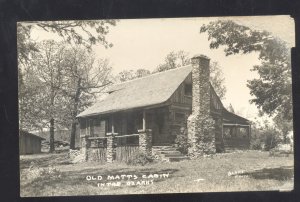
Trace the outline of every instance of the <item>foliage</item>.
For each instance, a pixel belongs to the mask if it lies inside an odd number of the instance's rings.
[[[54,167],[51,166],[47,167],[44,168],[40,167],[32,162],[29,168],[25,170],[21,173],[21,180],[31,181],[40,180],[46,181],[49,180],[61,179],[62,177],[62,172],[58,169]]]
[[[153,162],[153,157],[141,152],[138,152],[133,155],[131,156],[130,157],[127,161],[126,164],[131,165],[141,165],[143,166],[152,162]]]
[[[63,85],[62,77],[63,65],[63,59],[62,54],[64,47],[59,46],[52,41],[48,41],[36,45],[41,51],[33,53],[33,58],[28,63],[20,64],[19,73],[19,98],[21,127],[28,130],[39,129],[46,127],[50,127],[49,122],[51,119],[55,119],[59,120],[64,115],[63,111],[65,103],[60,98],[58,89]]]
[[[95,61],[94,55],[89,52],[85,49],[79,46],[74,47],[68,47],[63,54],[65,59],[64,81],[64,85],[60,89],[64,96],[68,101],[68,117],[65,121],[67,125],[71,125],[70,144],[70,148],[73,149],[75,148],[76,120],[76,116],[86,108],[92,104],[100,93],[111,83],[110,78],[111,68],[107,59],[102,59]]]
[[[95,99],[97,94],[101,93],[106,86],[110,83],[109,78],[111,70],[108,60],[100,60],[96,61],[93,54],[87,51],[86,49],[79,46],[72,47],[64,43],[58,43],[51,40],[35,44],[40,51],[32,53],[32,59],[26,63],[20,64],[19,85],[20,124],[22,128],[29,130],[41,129],[46,127],[50,128],[50,150],[53,150],[54,146],[51,147],[51,139],[54,135],[51,128],[54,128],[54,120],[57,127],[67,128],[71,128],[71,148],[75,147],[76,115],[92,104]]]
[[[189,53],[181,50],[176,52],[173,51],[168,54],[165,58],[165,62],[161,64],[155,69],[153,73],[158,72],[160,72],[172,69],[191,64]],[[226,92],[226,88],[224,84],[224,79],[225,81],[221,68],[218,63],[214,61],[210,63],[210,79],[211,83],[221,100],[225,97]]]
[[[259,58],[262,64],[254,66],[252,70],[257,72],[259,75],[259,79],[255,79],[248,81],[248,85],[251,95],[256,97],[250,101],[256,104],[261,111],[271,116],[275,114],[281,114],[281,116],[290,121],[292,118],[292,103],[291,80],[291,69],[290,52],[285,42],[273,36],[268,31],[263,31],[253,30],[248,27],[241,25],[229,20],[224,21],[219,20],[210,23],[207,25],[202,25],[200,29],[200,33],[206,32],[210,41],[210,48],[216,49],[220,46],[225,46],[224,53],[225,51],[226,56],[240,53],[245,54],[253,52],[259,52]]]
[[[188,65],[191,63],[189,55],[187,52],[181,50],[181,51],[174,52],[174,51],[170,52],[165,58],[165,62],[159,65],[158,66],[152,73],[154,73],[160,72],[176,68],[183,66]],[[210,68],[210,81],[216,92],[221,99],[225,97],[226,89],[225,85],[224,84],[224,77],[221,68],[217,62],[212,62]],[[133,70],[124,70],[119,73],[115,78],[116,82],[122,82],[146,76],[151,74],[151,72],[148,70],[141,68],[135,71]]]
[[[277,146],[280,142],[279,136],[277,131],[273,129],[273,130],[271,129],[269,130],[267,130],[263,132],[264,137],[265,135],[264,144],[264,150],[269,151]]]
[[[225,98],[226,91],[226,86],[224,84],[225,79],[222,71],[221,68],[217,62],[212,61],[210,64],[210,81],[212,85],[213,86],[215,91],[219,97],[221,99]]]
[[[180,133],[176,136],[175,143],[178,148],[178,149],[182,154],[186,154],[188,153],[188,149],[190,146],[190,142],[189,144],[187,133],[187,129],[185,128],[181,128],[180,131]]]
[[[276,127],[280,132],[282,137],[283,137],[283,143],[289,143],[290,141],[291,140],[287,137],[289,132],[293,129],[293,126],[292,121],[287,120],[280,115],[282,114],[279,114],[273,119]]]
[[[186,52],[181,50],[176,52],[173,51],[167,54],[164,60],[164,63],[160,64],[154,71],[154,73],[156,72],[160,72],[176,68],[178,67],[187,65],[191,63],[189,56],[190,55]]]
[[[115,78],[117,82],[122,82],[130,80],[137,78],[143,77],[149,75],[150,75],[150,71],[142,68],[138,69],[136,71],[132,70],[124,70],[119,73],[116,77],[117,78]]]
[[[109,28],[116,25],[116,20],[98,20],[80,21],[77,20],[73,21],[46,21],[48,22],[39,21],[23,22],[17,23],[17,33],[18,31],[17,40],[19,59],[19,61],[26,61],[30,58],[30,53],[39,50],[35,45],[35,43],[30,37],[32,29],[41,29],[47,32],[55,33],[60,37],[64,39],[66,42],[74,44],[79,44],[91,49],[91,47],[97,43],[101,43],[105,48],[112,47],[112,44],[107,42],[106,36],[109,32]]]
[[[250,145],[250,149],[255,150],[262,150],[262,141],[259,139],[251,139]]]
[[[278,144],[282,142],[281,137],[280,139],[280,134],[277,129],[273,126],[272,127],[266,119],[263,124],[255,123],[252,124],[252,132],[250,145],[251,149],[259,150],[262,149],[266,151],[268,151],[273,148],[275,148]]]
[[[235,113],[235,111],[231,103],[228,108],[228,111],[234,113]]]

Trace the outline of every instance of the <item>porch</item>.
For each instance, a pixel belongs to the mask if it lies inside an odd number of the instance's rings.
[[[251,129],[251,125],[236,124],[224,123],[223,126],[223,138],[225,151],[230,151],[236,149],[242,150],[249,149],[250,147],[250,139]]]
[[[108,136],[106,134],[117,134],[117,136],[125,136],[122,139],[122,144],[126,144],[139,143],[133,138],[124,138],[130,135],[137,136],[139,130],[152,129],[152,144],[156,146],[163,145],[172,144],[175,137],[171,138],[170,129],[170,125],[169,114],[170,112],[168,107],[158,107],[160,108],[144,109],[130,110],[126,111],[113,113],[106,115],[99,115],[82,118],[79,119],[80,125],[80,135],[86,135],[93,139],[102,139]]]
[[[135,153],[139,151],[145,153],[152,154],[152,146],[164,145],[168,145],[172,143],[172,138],[170,138],[168,119],[169,118],[168,111],[168,107],[159,107],[159,108],[131,110],[103,115],[91,116],[79,119],[80,125],[80,131],[82,150],[85,156],[86,160],[107,162],[118,161],[126,161]]]

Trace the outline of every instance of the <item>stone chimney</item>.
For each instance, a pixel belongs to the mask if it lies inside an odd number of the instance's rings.
[[[187,122],[188,136],[189,141],[191,145],[189,149],[189,154],[191,158],[196,158],[205,154],[212,154],[216,152],[215,141],[215,123],[211,115],[210,110],[210,68],[209,66],[210,60],[207,56],[201,55],[195,55],[191,60],[193,69],[192,70],[192,113],[189,117]]]

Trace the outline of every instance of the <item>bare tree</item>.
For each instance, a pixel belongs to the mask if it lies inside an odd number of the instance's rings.
[[[108,60],[100,60],[96,61],[94,55],[88,52],[85,48],[79,46],[75,46],[77,47],[70,48],[65,52],[64,57],[66,60],[64,85],[61,88],[61,90],[65,96],[67,96],[70,108],[71,131],[70,134],[70,149],[75,149],[76,122],[76,117],[78,113],[82,111],[88,106],[90,106],[95,99],[97,94],[102,93],[106,86],[111,83],[110,78],[111,68],[109,64]]]

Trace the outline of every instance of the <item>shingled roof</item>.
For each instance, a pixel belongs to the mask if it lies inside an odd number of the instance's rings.
[[[163,72],[152,74],[148,76],[136,79],[113,85],[108,91],[110,93],[104,99],[99,101],[92,106],[81,113],[76,117],[84,117],[93,115],[104,114],[131,109],[145,107],[164,103],[169,99],[179,86],[192,71],[192,66],[190,65],[189,65]]]
[[[250,124],[250,121],[249,120],[235,114],[228,111],[224,108],[223,109],[223,122],[224,124],[228,123],[233,124],[239,124],[246,125]]]
[[[153,106],[164,103],[169,99],[179,86],[187,77],[191,73],[192,69],[191,65],[185,66],[170,70],[153,74],[140,78],[124,82],[111,86],[108,90],[108,95],[103,99],[95,103],[95,104],[78,115],[77,117],[83,117],[96,115],[105,114],[132,109]],[[224,123],[245,124],[249,124],[249,120],[246,119],[228,111],[223,107],[223,115]]]

